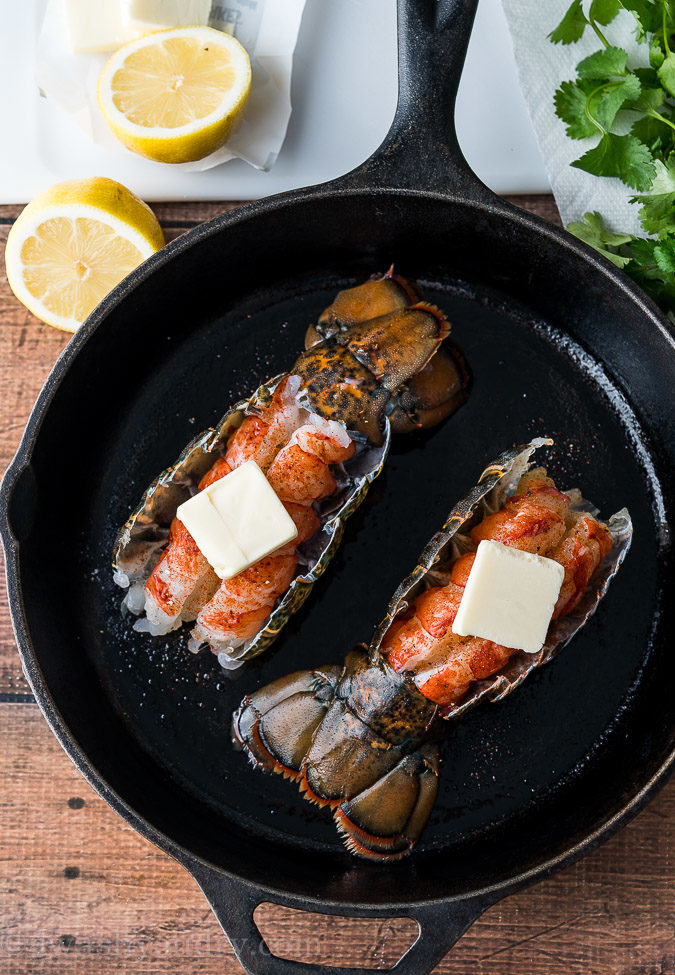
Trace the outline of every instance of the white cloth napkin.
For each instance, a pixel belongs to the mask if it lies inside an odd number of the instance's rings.
[[[238,156],[257,169],[268,170],[273,165],[284,141],[291,112],[290,92],[293,56],[305,0],[233,0],[232,9],[240,15],[234,33],[251,57],[252,73],[251,91],[245,114],[226,145],[205,158],[192,162],[172,165],[173,170],[204,171]],[[127,149],[118,142],[105,123],[96,103],[96,81],[109,56],[105,54],[74,54],[70,47],[66,15],[65,0],[49,0],[38,41],[35,73],[37,83],[42,92],[68,113],[96,144],[127,153]]]
[[[564,123],[555,115],[553,97],[561,82],[575,78],[575,67],[578,62],[601,47],[601,43],[589,27],[580,42],[570,45],[552,44],[547,35],[558,25],[571,0],[502,0],[511,35],[520,82],[557,204],[564,224],[580,219],[586,211],[599,211],[612,230],[644,235],[637,216],[638,208],[628,201],[637,192],[627,187],[618,179],[597,177],[570,166],[571,162],[597,143],[597,138],[573,140],[567,136]],[[648,47],[637,43],[634,36],[635,20],[628,12],[622,11],[613,23],[602,29],[609,42],[627,50],[629,66],[644,66],[648,64]],[[628,124],[622,129],[616,126],[615,131],[627,132]]]

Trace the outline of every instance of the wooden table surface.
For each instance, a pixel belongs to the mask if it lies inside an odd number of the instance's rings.
[[[78,774],[49,731],[23,677],[10,624],[4,584],[0,598],[0,967],[1,975],[108,975],[112,972],[233,975],[242,969],[192,878],[178,865],[134,832],[92,790]],[[483,975],[675,975],[675,781],[671,781],[631,824],[592,854],[549,879],[493,906],[465,935],[436,971],[448,975],[464,975],[470,970]],[[410,921],[344,921],[269,906],[258,909],[257,921],[272,951],[284,957],[352,966],[390,967],[414,938],[415,925]],[[0,474],[12,457],[38,390],[69,337],[37,321],[15,300],[8,287],[2,262],[0,269]],[[161,204],[155,208],[169,239],[233,204]],[[515,200],[551,220],[559,219],[551,197]],[[0,251],[20,207],[0,207]]]

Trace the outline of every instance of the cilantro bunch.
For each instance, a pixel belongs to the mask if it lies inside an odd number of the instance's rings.
[[[588,29],[594,32],[602,47],[578,63],[576,79],[563,82],[554,97],[556,114],[565,123],[567,133],[573,140],[597,136],[598,142],[571,164],[598,177],[617,177],[639,194],[631,197],[631,203],[639,207],[639,220],[649,238],[609,231],[599,213],[587,213],[582,221],[570,224],[568,229],[629,274],[671,317],[675,318],[675,0],[573,0],[559,25],[549,36],[553,43],[571,44],[581,39]],[[616,18],[620,10],[630,11],[635,21],[637,41],[648,45],[649,67],[630,67],[626,50],[609,44],[602,30]]]

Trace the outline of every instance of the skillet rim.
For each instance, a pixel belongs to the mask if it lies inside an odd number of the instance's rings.
[[[377,904],[324,899],[313,893],[299,895],[274,886],[260,884],[202,858],[175,841],[134,810],[97,769],[73,735],[55,703],[35,655],[23,603],[20,561],[20,544],[10,526],[9,505],[20,475],[30,465],[44,418],[73,361],[113,309],[160,268],[196,244],[242,222],[291,206],[332,197],[350,202],[359,196],[416,197],[471,208],[510,219],[520,233],[541,233],[606,279],[634,302],[675,353],[675,336],[667,318],[641,289],[610,262],[566,231],[497,197],[489,201],[447,192],[371,186],[344,187],[339,179],[332,184],[293,191],[246,204],[199,225],[174,240],[129,274],[96,308],[59,355],[33,407],[16,452],[0,484],[0,529],[6,560],[10,614],[24,673],[47,723],[69,758],[97,793],[139,833],[179,861],[191,874],[203,869],[254,891],[256,896],[311,909],[345,908],[370,915],[391,914],[392,908],[412,910],[482,898],[493,901],[521,887],[543,878],[591,851],[634,817],[665,783],[675,768],[675,745],[647,782],[618,810],[594,828],[584,839],[534,866],[494,884],[457,894]]]

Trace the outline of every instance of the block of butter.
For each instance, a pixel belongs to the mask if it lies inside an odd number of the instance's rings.
[[[248,461],[179,506],[176,513],[217,575],[222,579],[229,579],[298,536],[296,526],[259,467],[254,461]]]
[[[68,25],[72,50],[76,53],[94,53],[114,51],[124,44],[153,31],[181,26],[208,26],[211,13],[212,0],[99,0],[66,0]]]
[[[123,0],[123,19],[126,26],[141,35],[152,31],[181,26],[208,26],[212,4],[211,0]]]
[[[66,0],[67,17],[71,48],[76,53],[93,53],[114,51],[124,44],[139,37],[141,32],[130,27],[123,17],[122,0],[103,0],[97,3],[90,0]]]
[[[482,540],[479,545],[452,629],[458,635],[480,637],[510,648],[536,654],[543,645],[564,577],[564,569],[555,561],[513,548],[491,540]]]

